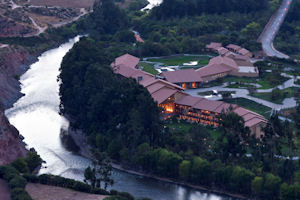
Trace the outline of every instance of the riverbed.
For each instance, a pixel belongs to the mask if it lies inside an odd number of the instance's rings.
[[[68,125],[68,121],[63,116],[59,115],[59,106],[60,102],[59,95],[59,84],[57,81],[60,65],[63,57],[80,38],[76,37],[57,48],[48,51],[44,53],[39,57],[37,62],[31,65],[30,69],[20,78],[21,86],[21,92],[25,95],[17,101],[12,108],[6,110],[6,114],[11,124],[15,126],[25,138],[24,141],[28,144],[28,148],[34,148],[42,158],[46,161],[39,173],[49,173],[79,180],[83,180],[83,173],[85,168],[91,164],[91,161],[81,156],[75,154],[66,150],[63,146],[60,139],[60,133],[61,129],[67,129]],[[129,192],[136,197],[148,197],[154,200],[226,200],[232,198],[211,194],[174,184],[164,182],[153,179],[127,173],[117,170],[113,170],[113,178],[115,183],[112,189]]]

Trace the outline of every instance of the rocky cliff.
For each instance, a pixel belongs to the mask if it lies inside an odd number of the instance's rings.
[[[4,106],[6,108],[10,107],[21,95],[20,90],[19,78],[21,74],[23,74],[28,68],[29,64],[33,62],[36,58],[30,55],[26,49],[20,47],[14,48],[8,46],[0,49],[0,101]]]
[[[21,74],[23,74],[28,68],[29,64],[37,59],[30,55],[26,49],[20,47],[14,48],[7,46],[0,49],[0,165],[6,164],[20,157],[24,157],[26,154],[25,144],[21,141],[19,133],[17,129],[9,123],[4,113],[4,109],[9,107],[21,96],[20,89],[19,81],[18,80]]]
[[[1,105],[0,108],[0,165],[3,165],[11,162],[16,159],[20,157],[24,157],[26,155],[26,151],[24,143],[21,141],[20,136],[18,131],[14,126],[10,125],[5,115],[4,114],[4,110]]]

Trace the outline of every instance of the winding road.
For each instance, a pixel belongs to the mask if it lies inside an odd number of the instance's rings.
[[[271,18],[257,41],[262,43],[262,47],[265,53],[269,56],[271,56],[281,58],[285,58],[285,59],[289,58],[289,56],[285,54],[280,52],[274,48],[273,43],[274,39],[280,28],[287,14],[292,2],[292,0],[283,0],[281,5],[279,9],[277,11]]]

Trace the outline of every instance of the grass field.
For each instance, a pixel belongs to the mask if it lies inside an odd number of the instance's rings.
[[[183,63],[188,63],[194,61],[198,61],[198,66],[203,66],[208,64],[210,58],[207,56],[168,56],[170,57],[166,57],[156,58],[148,59],[148,61],[153,62],[157,62],[162,63],[166,66],[172,66],[183,65]]]
[[[255,102],[254,101],[243,98],[234,98],[232,99],[223,99],[222,101],[229,103],[236,104],[252,111],[260,114],[267,118],[269,118],[270,114],[272,109],[271,108]]]
[[[156,71],[154,67],[154,66],[148,63],[142,62],[140,62],[139,65],[143,67],[143,71],[150,73],[154,75],[157,75],[158,73],[157,69]]]
[[[299,88],[294,87],[290,87],[283,90],[280,90],[280,95],[277,95],[275,99],[274,97],[272,100],[272,92],[266,93],[255,93],[251,95],[251,96],[255,97],[278,104],[282,104],[283,100],[286,98],[293,97],[298,94],[299,94]]]
[[[220,136],[221,134],[219,129],[207,126],[199,125],[201,124],[190,123],[182,121],[176,121],[178,122],[173,121],[172,122],[168,122],[164,125],[166,126],[172,131],[177,131],[188,132],[192,127],[197,126],[201,126],[205,129],[207,130],[211,137],[213,141],[217,140]]]

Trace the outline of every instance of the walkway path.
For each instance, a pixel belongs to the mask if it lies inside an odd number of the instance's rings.
[[[277,104],[258,98],[249,95],[249,91],[246,89],[227,88],[225,87],[229,84],[227,83],[222,84],[224,85],[207,88],[203,88],[186,90],[185,92],[193,96],[198,96],[213,100],[221,100],[222,98],[223,97],[215,96],[202,96],[197,93],[202,92],[200,93],[215,90],[219,91],[217,92],[224,91],[234,91],[233,98],[245,98],[256,102],[257,103],[267,106],[273,109],[274,110],[278,110],[295,107],[297,104],[295,98],[285,98],[282,104]],[[298,85],[294,84],[295,77],[288,75],[285,76],[290,76],[291,79],[276,87],[282,90],[291,87],[300,87],[300,85]],[[262,89],[258,89],[257,91],[258,93],[271,92],[275,88],[270,88],[272,89],[265,89],[267,90]]]
[[[265,53],[269,56],[274,56],[280,58],[289,58],[289,56],[278,51],[274,48],[273,43],[274,39],[280,28],[287,14],[289,9],[292,2],[292,0],[283,0],[282,4],[276,13],[272,16],[258,40],[258,42],[262,42],[262,47]]]

